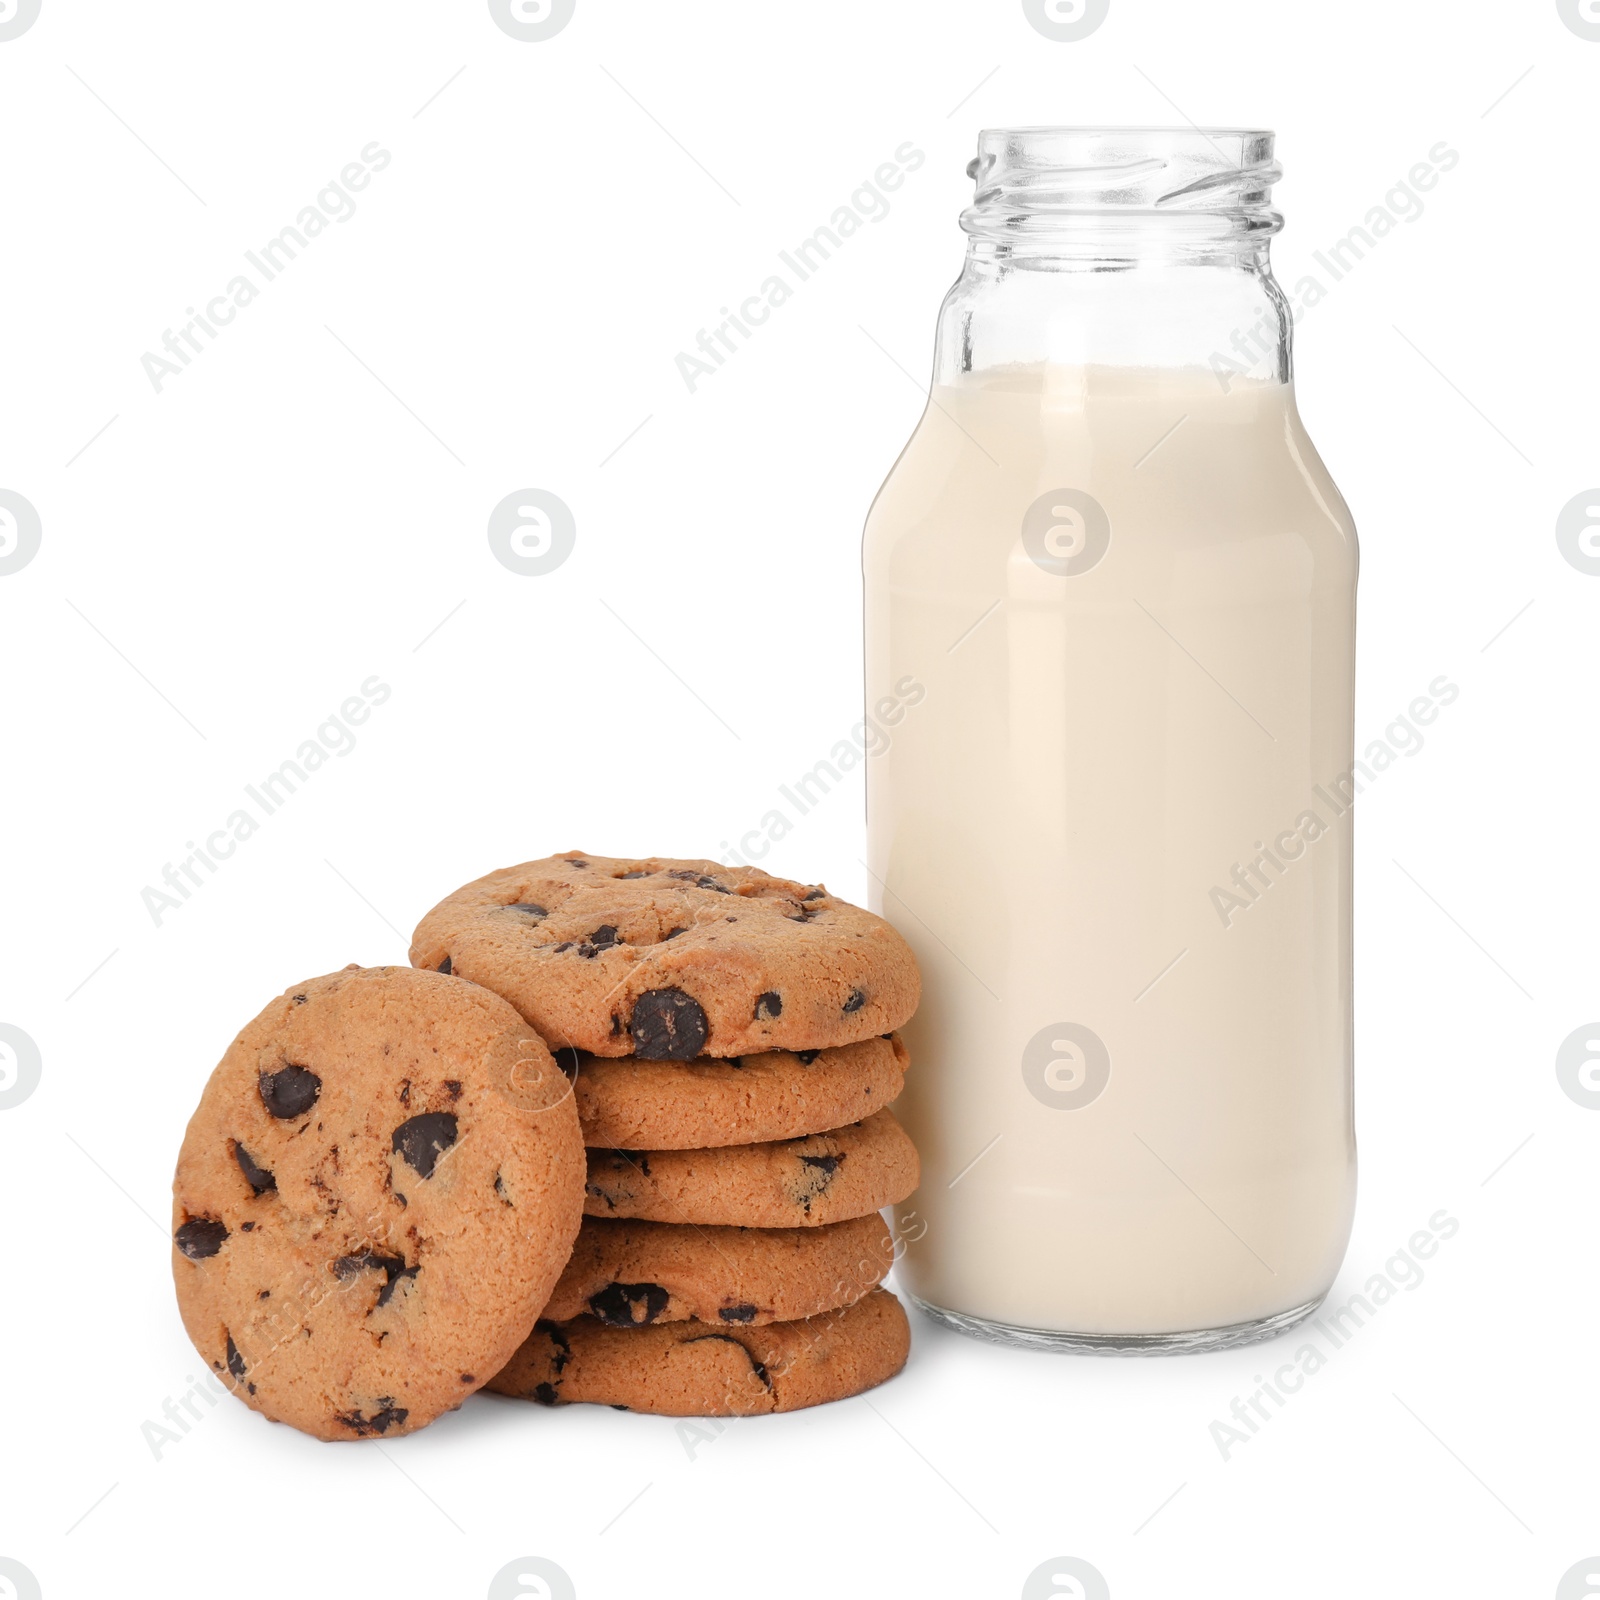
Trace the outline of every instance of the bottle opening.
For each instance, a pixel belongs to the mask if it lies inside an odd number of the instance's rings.
[[[1283,173],[1273,154],[1275,135],[1269,130],[1184,128],[1026,127],[983,130],[977,155],[966,170],[976,183],[975,203],[962,214],[961,227],[974,237],[1015,243],[1034,237],[1058,242],[1075,234],[1121,237],[1146,233],[1207,243],[1269,235],[1282,228],[1282,216],[1270,208],[1272,188]]]

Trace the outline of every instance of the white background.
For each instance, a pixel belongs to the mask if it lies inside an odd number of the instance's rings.
[[[0,482],[39,510],[40,554],[0,582],[5,784],[0,1020],[29,1034],[43,1058],[38,1091],[0,1114],[0,1556],[25,1564],[45,1596],[485,1595],[495,1572],[525,1554],[558,1562],[581,1597],[1015,1595],[1049,1557],[1091,1561],[1116,1597],[1555,1596],[1563,1572],[1600,1552],[1594,1347],[1600,1115],[1561,1092],[1553,1065],[1562,1038],[1596,1019],[1597,578],[1562,560],[1553,531],[1562,505],[1600,480],[1593,384],[1600,52],[1543,0],[1523,4],[1121,0],[1087,40],[1050,42],[1011,0],[769,6],[585,0],[557,38],[518,43],[477,3],[232,6],[47,0],[35,25],[0,47]],[[1460,163],[1303,321],[1296,346],[1301,408],[1363,537],[1358,746],[1443,672],[1461,697],[1362,801],[1357,828],[1360,1215],[1336,1300],[1353,1294],[1442,1207],[1460,1231],[1258,1434],[1224,1461],[1208,1429],[1297,1343],[1165,1362],[1046,1357],[973,1344],[917,1321],[907,1373],[863,1400],[733,1425],[692,1453],[672,1420],[482,1400],[403,1441],[323,1446],[225,1401],[156,1461],[140,1430],[199,1370],[172,1301],[165,1220],[175,1148],[201,1083],[236,1029],[291,981],[346,964],[402,961],[415,918],[466,877],[558,849],[721,856],[858,717],[860,522],[919,413],[936,308],[963,255],[956,223],[978,127],[1043,121],[1276,127],[1288,224],[1274,257],[1289,287],[1442,139]],[[908,139],[927,162],[734,358],[690,395],[673,361]],[[375,673],[393,694],[328,765],[157,927],[140,895]],[[140,361],[374,140],[393,158],[334,223],[158,395]],[[859,770],[762,863],[864,900]],[[547,577],[513,575],[489,551],[489,510],[525,486],[559,494],[577,518],[575,553]]]

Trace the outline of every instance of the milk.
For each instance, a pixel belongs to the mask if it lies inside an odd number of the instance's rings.
[[[935,386],[923,419],[872,507],[865,542],[868,710],[909,673],[927,690],[868,769],[873,905],[910,940],[923,967],[925,1001],[905,1032],[913,1061],[897,1112],[922,1152],[923,1185],[900,1211],[909,1244],[900,1275],[915,1298],[959,1317],[1093,1343],[1227,1330],[1308,1310],[1329,1288],[1348,1242],[1355,1192],[1351,1075],[1351,816],[1328,802],[1351,763],[1356,538],[1348,512],[1299,421],[1291,385],[1204,370],[1040,365],[993,368]]]

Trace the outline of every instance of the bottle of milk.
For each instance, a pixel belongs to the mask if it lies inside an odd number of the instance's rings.
[[[923,1156],[922,1188],[902,1209],[903,1286],[936,1319],[978,1336],[1040,1346],[1128,1352],[1214,1348],[1268,1336],[1309,1315],[1330,1287],[1348,1241],[1356,1187],[1352,1108],[1352,772],[1356,538],[1351,516],[1300,422],[1292,382],[1289,310],[1271,271],[1273,135],[1239,130],[1017,128],[981,134],[965,267],[941,308],[929,406],[870,510],[864,540],[867,710],[909,676],[926,689],[868,771],[873,904],[914,944],[926,982],[900,1114]]]

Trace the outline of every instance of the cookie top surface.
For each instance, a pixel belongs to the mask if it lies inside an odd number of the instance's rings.
[[[523,1340],[561,1272],[581,1222],[585,1156],[569,1083],[536,1035],[504,1000],[467,983],[410,968],[348,969],[286,990],[240,1033],[210,1077],[183,1141],[174,1182],[174,1273],[184,1326],[207,1363],[252,1408],[326,1440],[410,1432],[450,1408],[491,1377]]]
[[[901,1091],[909,1056],[898,1034],[843,1046],[801,1051],[772,1051],[728,1058],[702,1057],[685,1062],[628,1057],[607,1059],[564,1049],[558,1059],[574,1075],[577,1103],[586,1145],[615,1149],[696,1149],[799,1137],[853,1123],[894,1101]]]
[[[572,1046],[605,1057],[630,1055],[675,1060],[843,1045],[893,1031],[910,1017],[920,997],[920,978],[911,949],[887,921],[815,887],[705,860],[617,859],[572,852],[499,870],[457,890],[421,919],[411,946],[412,965],[465,977],[506,997],[553,1047]]]

